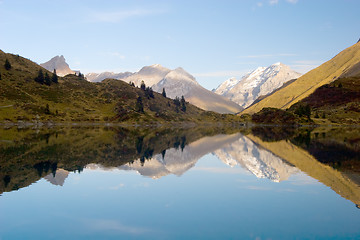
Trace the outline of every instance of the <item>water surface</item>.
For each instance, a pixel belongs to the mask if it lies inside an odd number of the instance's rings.
[[[294,129],[260,128],[248,129],[219,127],[215,128],[157,129],[127,128],[75,128],[31,129],[1,129],[0,150],[0,191],[0,239],[246,239],[354,239],[360,237],[360,211],[356,206],[360,204],[359,169],[359,129]]]

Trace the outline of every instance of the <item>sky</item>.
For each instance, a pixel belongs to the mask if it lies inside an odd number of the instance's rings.
[[[147,1],[130,0],[0,0],[0,49],[5,52],[21,55],[38,63],[46,62],[56,55],[64,55],[71,69],[80,71],[84,73],[110,71],[116,72],[137,71],[146,65],[159,64],[171,69],[181,67],[196,77],[197,81],[206,88],[211,90],[230,77],[240,77],[260,66],[265,67],[277,62],[282,62],[298,72],[305,73],[330,59],[344,49],[356,43],[360,36],[360,0],[222,0],[215,1],[209,0]]]

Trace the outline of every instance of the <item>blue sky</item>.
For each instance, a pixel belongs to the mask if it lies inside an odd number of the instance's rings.
[[[196,77],[200,84],[209,89],[214,88],[229,77],[239,77],[259,66],[268,66],[276,62],[282,62],[303,73],[330,59],[339,52],[355,43],[360,38],[359,23],[360,0],[260,0],[214,1],[206,0],[153,1],[121,0],[117,1],[105,0],[73,0],[0,0],[0,50],[21,55],[39,63],[45,62],[56,55],[64,55],[71,68],[85,73],[107,71],[137,71],[143,66],[157,63],[172,69],[180,66]]]

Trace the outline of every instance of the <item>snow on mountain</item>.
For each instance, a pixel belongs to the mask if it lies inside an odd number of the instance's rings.
[[[176,69],[171,71],[160,81],[156,84],[152,86],[154,91],[158,92],[162,92],[163,87],[164,88],[166,89],[166,93],[168,97],[172,98],[184,96],[185,97],[190,97],[191,94],[189,94],[192,90],[193,88],[200,87],[200,85],[196,82],[195,78],[188,73],[183,69],[182,68],[178,68]]]
[[[133,82],[136,86],[140,86],[142,81],[144,81],[146,85],[147,86],[152,87],[164,78],[171,70],[164,67],[159,64],[152,64],[154,65],[144,67],[138,72],[137,72],[130,76],[124,79],[124,81],[129,82]]]
[[[75,74],[75,71],[71,70],[65,59],[63,55],[59,56],[56,56],[44,63],[40,64],[40,66],[41,66],[49,71],[53,72],[54,70],[55,68],[56,70],[56,74],[59,76],[64,76],[68,74]]]
[[[184,96],[187,101],[196,106],[205,110],[213,111],[221,113],[234,113],[239,112],[243,109],[239,105],[229,100],[202,87],[193,76],[180,67],[173,70],[168,69],[158,64],[144,67],[138,72],[124,79],[127,82],[134,82],[138,87],[144,80],[145,85],[153,88],[154,91],[161,93],[164,87],[168,98],[172,98]]]
[[[218,112],[221,113],[234,113],[239,112],[243,109],[239,105],[231,101],[204,88],[198,83],[194,77],[181,68],[176,69],[171,71],[160,81],[155,85],[152,86],[154,91],[161,92],[164,87],[168,97],[172,98],[184,96],[187,101],[196,106],[205,110]]]
[[[100,73],[89,73],[85,75],[86,79],[91,82],[100,82],[105,79],[109,78],[116,79],[120,80],[128,77],[132,75],[134,73],[128,72],[119,73],[109,72],[104,72]]]
[[[184,96],[187,101],[196,106],[205,110],[218,112],[221,113],[235,113],[240,112],[244,108],[226,98],[204,88],[199,84],[193,76],[180,67],[173,70],[164,67],[159,64],[154,64],[152,65],[143,67],[140,71],[133,73],[128,72],[122,73],[105,72],[101,73],[90,73],[85,76],[90,82],[98,82],[108,78],[112,78],[125,81],[129,83],[133,82],[136,86],[140,86],[143,80],[147,87],[152,87],[154,91],[161,93],[164,87],[168,98],[174,98]]]
[[[287,164],[281,159],[272,153],[254,144],[251,140],[239,134],[237,140],[225,147],[217,150],[212,153],[218,157],[218,158],[226,164],[232,167],[239,165],[246,169],[257,177],[260,178],[267,178],[275,182],[279,182],[285,180],[287,180],[290,176],[298,171],[296,168]]]
[[[231,89],[237,84],[238,84],[240,80],[238,80],[234,77],[233,77],[229,79],[224,82],[220,85],[219,85],[217,89],[214,90],[217,94],[222,95],[226,93]]]
[[[290,67],[279,62],[272,65],[266,68],[264,67],[260,67],[246,75],[240,80],[233,78],[230,79],[221,84],[214,92],[227,98],[237,103],[241,106],[245,108],[249,106],[259,97],[263,95],[266,95],[279,88],[286,82],[292,79],[296,79],[302,75],[290,69]]]

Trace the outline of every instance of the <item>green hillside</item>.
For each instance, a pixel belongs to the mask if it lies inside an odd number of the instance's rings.
[[[44,76],[52,77],[53,73],[49,72],[33,62],[18,55],[6,54],[0,50],[0,122],[8,121],[13,122],[22,121],[27,122],[31,121],[80,122],[150,122],[187,121],[195,122],[200,121],[237,120],[236,116],[219,114],[202,110],[186,102],[176,101],[165,97],[149,89],[142,89],[134,87],[123,81],[108,79],[100,83],[92,83],[79,76],[71,75],[58,78],[58,83],[41,84],[35,80],[41,70]],[[10,63],[11,68],[6,69],[6,59]]]
[[[314,93],[295,104],[291,106],[289,110],[293,112],[300,106],[309,106],[311,109],[311,118],[318,124],[360,124],[360,76],[352,77],[340,78],[329,84],[326,84],[316,89]]]
[[[332,82],[341,76],[343,76],[351,72],[357,72],[358,67],[356,67],[360,61],[360,42],[357,43],[341,52],[332,59],[304,75],[292,83],[268,96],[259,102],[244,110],[241,114],[247,113],[252,114],[257,112],[266,107],[270,107],[284,109],[288,108],[292,105],[308,96],[321,86]]]

